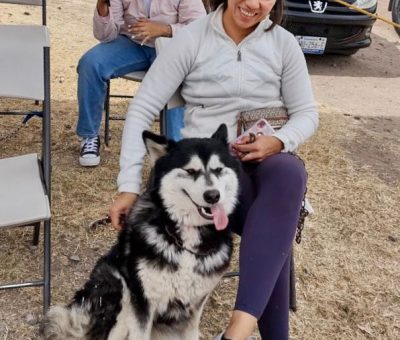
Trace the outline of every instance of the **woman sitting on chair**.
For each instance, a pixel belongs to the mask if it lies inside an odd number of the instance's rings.
[[[77,129],[78,136],[82,139],[79,160],[81,166],[97,166],[100,161],[100,146],[99,131],[108,80],[119,77],[131,72],[147,70],[155,59],[154,39],[158,37],[172,37],[183,26],[206,14],[202,0],[98,0],[94,14],[93,31],[95,36],[101,43],[95,46],[83,55],[79,62],[78,69],[78,92],[79,114]],[[180,113],[179,109],[170,113],[177,116],[175,124],[181,123]]]
[[[271,136],[259,135],[244,139],[232,146],[242,161],[240,206],[244,211],[244,223],[234,231],[241,235],[239,267],[240,277],[235,307],[225,331],[217,339],[245,340],[250,337],[257,323],[263,340],[288,340],[289,290],[289,267],[292,244],[299,218],[299,214],[306,187],[306,173],[303,163],[291,153],[317,130],[318,118],[304,56],[294,36],[278,25],[282,18],[283,0],[215,0],[215,12],[183,29],[163,50],[147,74],[138,94],[130,104],[124,130],[121,157],[121,168],[118,180],[120,194],[110,209],[110,216],[115,227],[121,228],[121,216],[127,214],[136,200],[140,188],[142,160],[146,149],[141,140],[142,131],[149,128],[152,122],[178,86],[182,84],[182,96],[186,102],[185,125],[181,132],[184,137],[210,137],[216,126],[225,123],[228,127],[231,142],[236,139],[237,123],[240,112],[275,107],[286,107],[288,114],[288,122]],[[164,83],[158,79],[168,79]]]

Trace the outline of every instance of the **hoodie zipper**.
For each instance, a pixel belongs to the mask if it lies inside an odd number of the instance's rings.
[[[238,81],[238,95],[240,96],[242,92],[242,88],[243,70],[243,66],[244,66],[242,62],[242,53],[240,49],[238,49],[237,53],[237,57]]]

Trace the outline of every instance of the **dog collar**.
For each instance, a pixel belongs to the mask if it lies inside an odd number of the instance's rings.
[[[174,245],[180,249],[188,252],[196,256],[200,256],[203,257],[208,256],[216,249],[211,249],[211,250],[205,253],[201,252],[196,252],[192,250],[191,250],[184,246],[182,240],[178,239],[169,229],[169,225],[167,223],[165,226],[165,229],[167,233],[172,239],[174,243]]]

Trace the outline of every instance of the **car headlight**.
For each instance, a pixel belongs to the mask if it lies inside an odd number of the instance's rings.
[[[353,4],[353,5],[358,7],[362,9],[366,9],[371,8],[377,5],[377,0],[356,0]]]

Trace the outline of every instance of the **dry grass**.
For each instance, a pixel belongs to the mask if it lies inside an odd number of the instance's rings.
[[[400,277],[399,263],[400,245],[398,228],[400,219],[396,207],[400,201],[399,178],[392,175],[399,170],[399,146],[394,135],[391,140],[385,133],[385,119],[380,127],[373,119],[353,117],[321,107],[321,127],[318,133],[301,151],[309,172],[309,196],[317,213],[307,222],[302,244],[296,247],[296,263],[299,311],[291,316],[291,333],[293,339],[399,339],[400,291],[399,287]],[[90,222],[105,215],[115,192],[115,180],[118,170],[118,154],[122,122],[112,122],[113,139],[109,150],[103,150],[101,167],[94,169],[83,169],[77,163],[78,149],[74,129],[74,102],[54,102],[53,107],[53,279],[53,303],[67,302],[74,291],[83,283],[96,259],[114,242],[116,234],[108,226],[91,232],[88,228]],[[35,276],[41,266],[39,259],[42,248],[34,249],[30,247],[31,231],[14,229],[0,232],[0,268],[1,282]],[[31,326],[25,322],[26,314],[40,315],[41,294],[39,289],[0,292],[0,330],[8,330],[5,339],[34,339],[37,325]],[[236,279],[223,281],[208,303],[202,324],[203,339],[209,339],[224,326],[234,300]],[[39,147],[39,121],[33,121],[10,138],[0,157]],[[0,117],[0,127],[3,132],[19,124],[16,120]],[[389,125],[392,132],[398,134],[400,121],[394,117]],[[112,108],[122,113],[125,108],[123,103]],[[362,158],[366,150],[375,150],[369,157]],[[72,255],[79,255],[79,261],[70,260]],[[380,157],[375,149],[376,145],[382,150]]]
[[[291,338],[300,340],[317,339],[357,339],[400,340],[400,231],[400,214],[398,210],[400,199],[399,177],[400,161],[400,117],[359,118],[327,107],[321,107],[321,126],[316,136],[300,150],[309,170],[309,197],[317,213],[307,221],[301,246],[295,246],[299,311],[291,316]],[[116,183],[122,122],[112,122],[113,137],[110,148],[102,151],[102,165],[95,169],[85,169],[78,166],[78,143],[74,133],[76,117],[76,75],[74,70],[79,57],[94,41],[91,35],[91,18],[93,4],[78,0],[68,1],[68,6],[59,0],[54,0],[49,6],[49,17],[53,46],[52,58],[53,122],[53,152],[52,293],[53,303],[65,303],[85,280],[96,259],[108,249],[115,239],[116,233],[107,226],[91,232],[88,227],[91,222],[106,215],[116,189]],[[37,276],[41,267],[42,246],[35,250],[30,247],[31,229],[0,230],[0,282],[17,280]],[[37,324],[31,325],[25,321],[28,314],[41,315],[41,293],[39,289],[0,291],[0,339],[17,340],[36,339]],[[207,305],[201,327],[204,339],[209,339],[224,327],[234,300],[236,279],[222,281]],[[4,141],[4,137],[19,124],[19,118],[0,117],[0,158],[40,147],[39,123],[36,118]],[[0,9],[0,22],[15,17],[13,5],[2,5]],[[123,114],[126,110],[126,101],[113,105],[113,111]],[[115,87],[132,92],[133,83],[119,82]],[[16,13],[32,21],[38,14],[24,15],[24,9]],[[8,106],[10,102],[0,101],[0,107]],[[70,260],[72,255],[78,255],[79,261]]]

